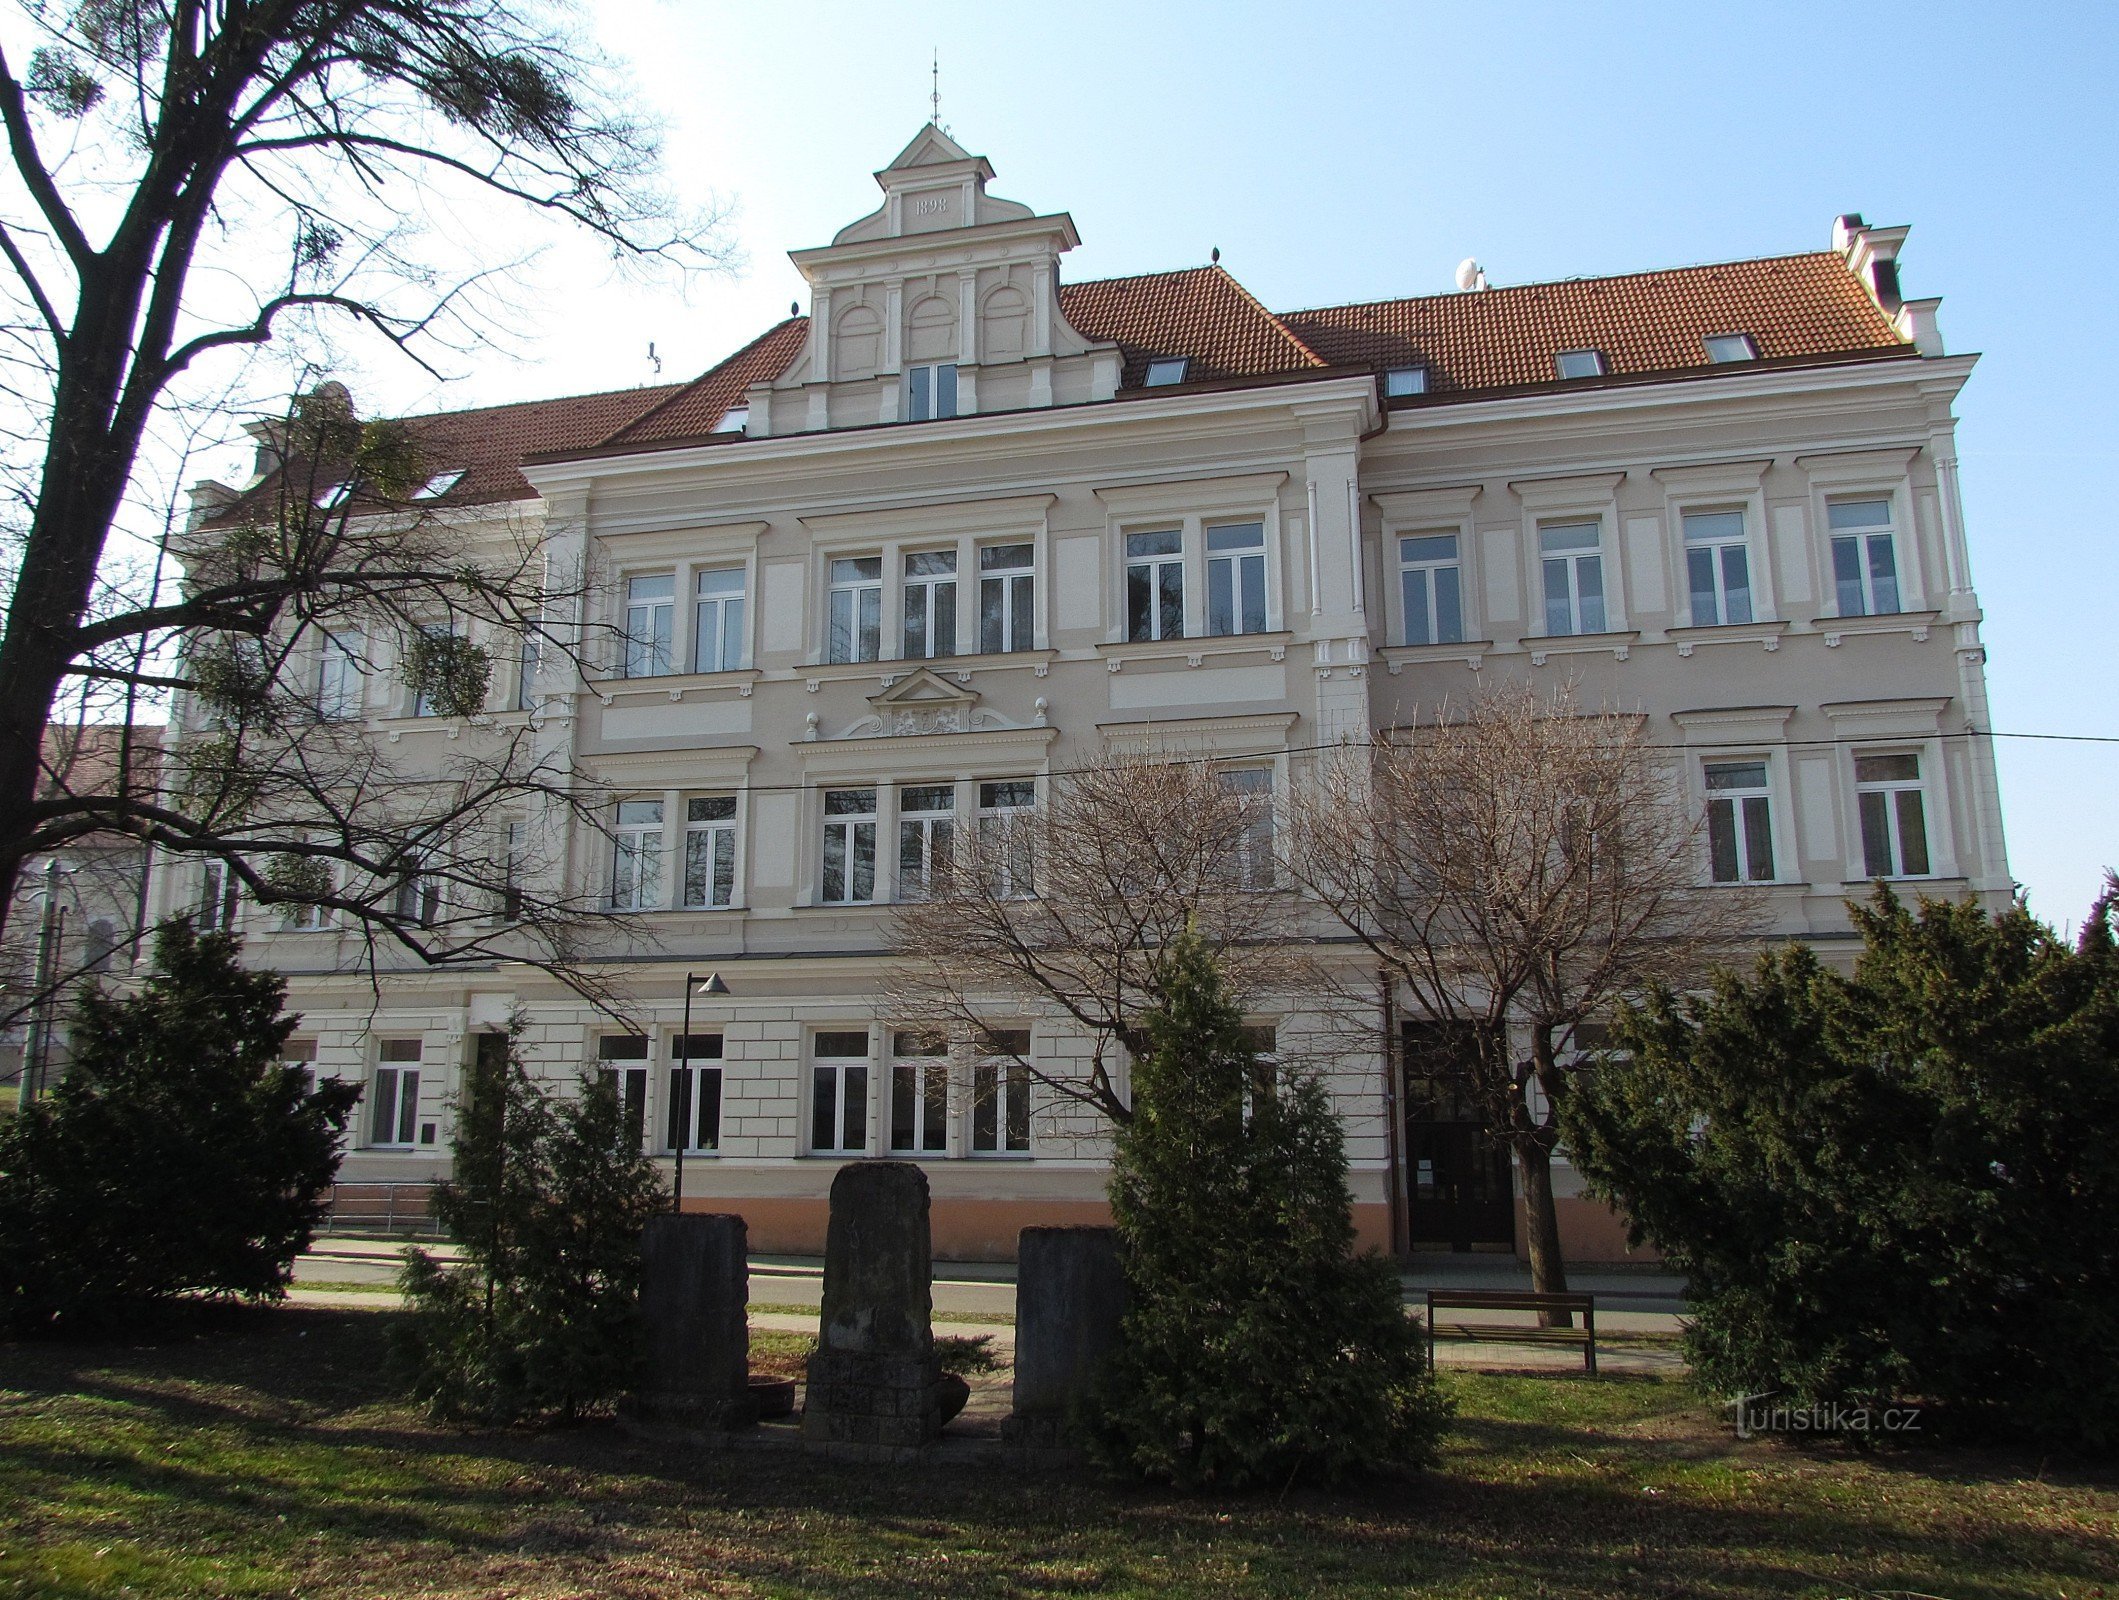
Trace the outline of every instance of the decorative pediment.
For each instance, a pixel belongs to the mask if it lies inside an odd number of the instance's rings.
[[[973,729],[978,692],[967,686],[947,680],[931,668],[920,667],[867,699],[875,709],[878,733],[894,736],[964,732]]]

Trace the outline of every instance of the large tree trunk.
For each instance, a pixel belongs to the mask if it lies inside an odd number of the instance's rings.
[[[1521,1138],[1512,1141],[1525,1199],[1526,1232],[1534,1293],[1559,1293],[1567,1290],[1566,1272],[1559,1234],[1551,1174],[1551,1154],[1539,1140]],[[1541,1313],[1541,1323],[1548,1327],[1572,1327],[1571,1312]]]

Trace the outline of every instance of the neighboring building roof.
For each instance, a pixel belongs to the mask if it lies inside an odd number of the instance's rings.
[[[1219,265],[1060,285],[1060,306],[1068,321],[1090,341],[1116,343],[1124,353],[1121,390],[1139,390],[1153,357],[1189,357],[1188,385],[1345,369],[1428,368],[1427,403],[1526,389],[1578,387],[1586,380],[1559,380],[1553,360],[1563,350],[1594,349],[1604,354],[1606,381],[1748,370],[1751,363],[1714,367],[1703,344],[1708,335],[1748,333],[1765,363],[1799,364],[1914,354],[1838,254],[1827,251],[1614,276],[1470,291],[1274,314]],[[736,443],[743,435],[712,431],[751,385],[779,377],[804,347],[808,318],[789,317],[691,382],[407,418],[438,472],[463,468],[463,476],[441,499],[450,506],[533,498],[520,464],[528,458],[609,448],[615,452],[681,441]],[[227,517],[264,488],[262,484],[218,515]]]
[[[1120,387],[1140,387],[1152,357],[1190,357],[1189,382],[1260,376],[1326,366],[1326,362],[1219,265],[1209,267],[1061,285],[1060,306],[1069,324],[1091,341],[1118,343],[1126,357]]]
[[[159,786],[164,724],[157,722],[135,722],[131,724],[47,724],[42,742],[42,770],[38,787],[40,797],[117,795],[120,791],[134,800],[153,796]],[[98,834],[86,836],[88,840],[115,844],[120,836]]]
[[[1912,352],[1837,253],[1820,252],[1598,278],[1580,279],[1284,313],[1281,319],[1332,364],[1386,368],[1426,365],[1431,396],[1558,384],[1553,360],[1559,351],[1591,348],[1603,352],[1608,376],[1663,375],[1710,367],[1703,341],[1710,335],[1747,333],[1764,361],[1795,362]]]

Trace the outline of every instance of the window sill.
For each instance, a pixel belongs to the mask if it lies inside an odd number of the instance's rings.
[[[1477,670],[1482,666],[1484,656],[1494,648],[1492,640],[1468,640],[1455,642],[1413,645],[1385,646],[1378,652],[1391,674],[1395,675],[1408,665],[1418,665],[1461,660],[1467,667]]]
[[[1583,634],[1528,636],[1519,641],[1521,646],[1530,651],[1533,666],[1543,666],[1550,655],[1609,653],[1622,662],[1628,658],[1631,648],[1641,640],[1639,630],[1617,630]]]
[[[1200,667],[1208,656],[1221,658],[1264,653],[1274,661],[1284,660],[1295,635],[1285,630],[1261,633],[1210,635],[1165,640],[1109,642],[1099,647],[1109,671],[1116,674],[1129,662],[1183,660],[1188,667]]]
[[[598,684],[584,686],[586,692],[593,693],[606,708],[621,699],[649,698],[658,695],[672,701],[681,701],[688,692],[699,690],[732,690],[739,696],[748,697],[763,674],[754,667],[709,673],[673,673],[648,677],[607,679]]]
[[[1691,625],[1667,629],[1666,638],[1677,645],[1679,656],[1689,658],[1698,646],[1704,644],[1760,644],[1767,653],[1777,652],[1789,625],[1784,621],[1756,621],[1748,623]]]
[[[1845,637],[1908,633],[1915,642],[1924,642],[1941,614],[1931,610],[1816,619],[1815,625],[1823,634],[1827,648],[1837,648]]]

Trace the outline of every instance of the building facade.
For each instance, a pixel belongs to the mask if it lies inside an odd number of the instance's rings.
[[[1100,1131],[994,1061],[937,1067],[887,1005],[892,911],[951,829],[1003,825],[1066,768],[1113,746],[1186,747],[1282,791],[1316,748],[1399,724],[1496,678],[1578,682],[1585,700],[1641,710],[1705,812],[1700,878],[1764,886],[1776,934],[1845,948],[1844,898],[1878,877],[2000,904],[2009,892],[1951,414],[1973,359],[1944,353],[1932,302],[1901,297],[1896,258],[1907,231],[1841,217],[1824,252],[1275,315],[1218,266],[1088,283],[1062,277],[1074,222],[990,195],[991,168],[930,125],[878,176],[883,204],[820,247],[795,251],[811,305],[691,383],[416,419],[451,470],[438,504],[466,530],[533,527],[557,562],[596,574],[594,621],[616,639],[595,673],[560,675],[506,642],[484,718],[428,717],[380,659],[348,711],[407,760],[441,760],[492,728],[528,728],[615,793],[605,829],[550,820],[546,869],[629,914],[598,957],[630,999],[624,1027],[520,969],[394,970],[375,988],[349,931],[238,910],[253,955],[290,975],[303,1055],[368,1085],[346,1180],[423,1183],[444,1172],[460,1069],[517,1012],[544,1071],[612,1070],[659,1153],[685,1148],[685,1204],[744,1213],[758,1249],[820,1249],[830,1175],[845,1159],[888,1154],[927,1165],[939,1254],[1005,1258],[1021,1225],[1103,1218]],[[1382,1245],[1509,1248],[1519,1234],[1505,1170],[1446,1105],[1375,1054],[1334,1061],[1363,1237]],[[1577,1260],[1623,1255],[1622,1229],[1560,1174],[1564,1229]],[[1088,1043],[1036,1016],[994,1018],[1055,1074]],[[165,915],[222,892],[173,869],[157,880]],[[686,1034],[685,974],[714,970],[730,993],[692,1000]],[[1294,1049],[1311,1021],[1294,1008],[1262,1017]]]

